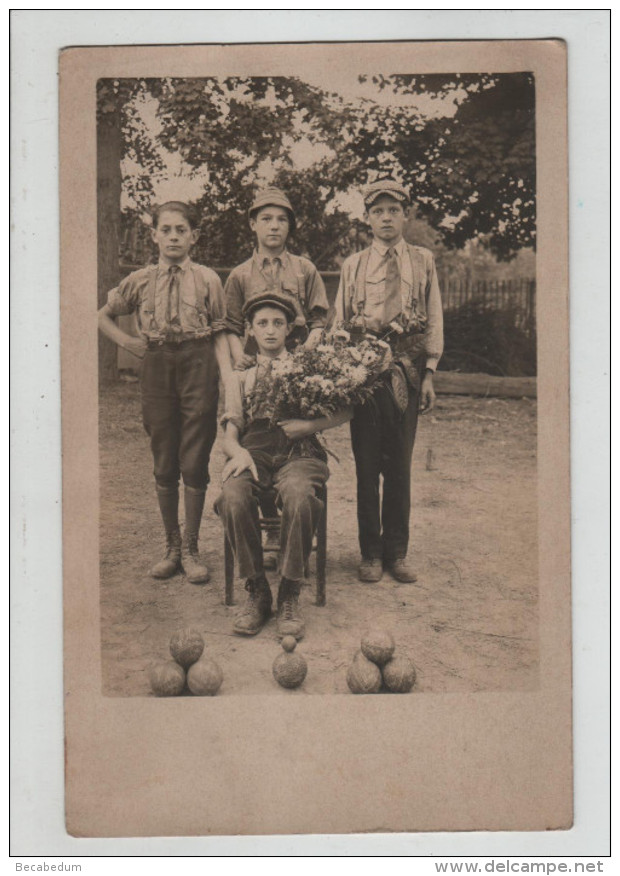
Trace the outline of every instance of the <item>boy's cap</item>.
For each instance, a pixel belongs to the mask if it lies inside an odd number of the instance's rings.
[[[290,222],[290,229],[291,233],[295,231],[296,223],[296,219],[294,211],[290,201],[286,194],[281,190],[276,187],[269,187],[258,192],[255,196],[252,204],[249,209],[248,215],[251,220],[257,211],[266,206],[276,206],[286,209],[289,214]]]
[[[401,203],[409,203],[409,195],[406,189],[400,184],[394,180],[388,179],[380,179],[366,186],[362,189],[362,195],[366,206],[369,207],[381,196],[389,196]]]
[[[289,296],[277,290],[272,289],[260,293],[253,296],[246,301],[242,308],[242,316],[247,319],[250,320],[255,310],[264,306],[273,306],[283,310],[292,322],[296,321],[297,313],[293,299]]]

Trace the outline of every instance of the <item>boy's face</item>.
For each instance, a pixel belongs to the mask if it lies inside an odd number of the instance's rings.
[[[288,213],[284,208],[267,205],[259,210],[250,221],[250,226],[257,236],[258,248],[278,253],[284,248],[288,235],[290,226]]]
[[[367,210],[364,216],[365,221],[370,225],[374,237],[386,245],[390,245],[398,242],[402,236],[406,219],[406,215],[402,206],[398,201],[388,196],[380,196]]]
[[[182,213],[175,211],[166,211],[160,213],[157,227],[151,230],[152,239],[157,244],[162,261],[167,264],[176,264],[182,262],[187,256],[192,246],[198,238],[198,231],[191,228],[189,223]]]
[[[255,338],[260,352],[265,355],[277,355],[284,349],[286,339],[290,331],[291,327],[286,315],[280,308],[268,305],[258,308],[252,315],[250,325],[250,334]]]

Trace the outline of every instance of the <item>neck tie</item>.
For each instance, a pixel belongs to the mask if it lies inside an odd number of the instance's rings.
[[[392,247],[387,250],[385,257],[386,270],[385,277],[385,286],[384,323],[387,325],[393,321],[402,311],[401,283],[401,278],[397,255],[395,249]]]
[[[272,372],[273,361],[269,358],[266,362],[262,362],[258,365],[257,374],[257,381],[266,386],[269,383]]]
[[[253,419],[270,419],[273,413],[273,407],[269,400],[269,392],[271,383],[270,379],[272,371],[272,360],[270,359],[266,362],[261,362],[257,363],[256,377],[252,396],[251,415]]]
[[[176,265],[172,265],[169,269],[168,304],[168,322],[170,326],[180,325],[179,314],[179,288],[180,284],[179,280],[180,266]]]
[[[272,283],[274,287],[278,286],[279,277],[282,263],[280,257],[274,257],[273,260],[266,258],[263,263],[264,267],[264,272],[268,280]]]

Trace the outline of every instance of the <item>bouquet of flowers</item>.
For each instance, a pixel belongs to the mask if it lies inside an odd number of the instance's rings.
[[[309,350],[300,347],[285,358],[273,360],[270,385],[262,389],[264,393],[261,399],[273,411],[272,424],[284,419],[312,419],[333,414],[351,406],[359,405],[371,397],[377,378],[390,367],[392,356],[389,344],[368,335],[352,341],[350,334],[343,330],[336,330],[325,338],[324,342]]]

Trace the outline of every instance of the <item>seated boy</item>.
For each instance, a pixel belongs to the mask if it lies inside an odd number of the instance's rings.
[[[246,578],[247,598],[234,623],[233,632],[242,635],[256,635],[271,616],[272,595],[264,570],[258,503],[264,490],[275,490],[281,511],[280,551],[282,576],[277,599],[279,636],[292,635],[301,640],[305,626],[299,611],[300,588],[316,528],[323,510],[323,504],[319,496],[329,476],[325,453],[314,434],[350,420],[351,411],[312,420],[290,419],[271,427],[270,422],[273,412],[260,389],[269,385],[272,360],[290,356],[285,347],[286,339],[294,324],[296,311],[291,299],[279,291],[266,291],[245,302],[243,313],[258,347],[257,364],[243,372],[233,372],[227,381],[226,400],[224,450],[228,458],[223,471],[223,489],[215,505],[237,560],[240,577]]]
[[[189,259],[189,252],[198,239],[197,217],[186,202],[169,201],[154,209],[152,237],[159,250],[159,262],[136,271],[122,280],[118,287],[110,291],[107,304],[99,310],[99,328],[110,339],[143,360],[141,383],[143,423],[151,441],[157,497],[166,536],[166,555],[151,568],[151,575],[158,579],[170,578],[182,569],[190,583],[203,583],[209,579],[209,573],[198,552],[198,538],[208,480],[209,457],[217,430],[219,372],[223,378],[230,369],[223,290],[216,272]],[[138,337],[128,334],[115,323],[116,316],[135,314]],[[184,485],[185,532],[181,540],[178,512],[180,476]]]

